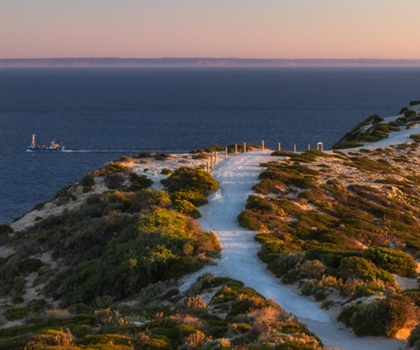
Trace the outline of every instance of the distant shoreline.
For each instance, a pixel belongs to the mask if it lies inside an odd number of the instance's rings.
[[[167,58],[22,58],[0,59],[0,68],[73,68],[139,68],[143,67],[147,68],[160,67],[176,68],[191,67],[232,67],[267,68],[286,67],[290,68],[297,67],[341,67],[345,68],[358,67],[420,67],[420,59],[251,59],[229,58],[172,58]]]

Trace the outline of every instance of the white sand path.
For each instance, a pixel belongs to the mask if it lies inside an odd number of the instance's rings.
[[[216,165],[212,171],[212,175],[219,181],[220,189],[209,198],[209,204],[201,208],[202,217],[199,221],[203,230],[215,232],[222,246],[222,254],[217,266],[208,266],[204,269],[192,275],[188,276],[180,289],[184,292],[201,274],[209,272],[218,276],[227,276],[244,282],[246,286],[251,287],[266,297],[272,299],[287,311],[292,313],[323,341],[325,348],[333,348],[345,350],[396,350],[405,346],[405,342],[378,337],[356,337],[340,323],[331,319],[328,313],[319,307],[320,305],[298,294],[290,287],[281,283],[266,267],[258,258],[257,253],[260,248],[259,243],[254,240],[254,232],[243,229],[237,224],[237,217],[244,208],[248,196],[252,191],[251,187],[258,182],[258,176],[264,169],[258,165],[273,159],[268,152],[254,152],[232,156]]]

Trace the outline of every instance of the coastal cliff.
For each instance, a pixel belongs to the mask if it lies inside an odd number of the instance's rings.
[[[77,183],[61,190],[50,202],[41,204],[9,225],[0,226],[0,281],[1,313],[0,346],[6,349],[19,349],[25,347],[65,346],[74,349],[99,348],[106,343],[117,349],[146,348],[256,348],[270,344],[298,349],[322,349],[323,345],[319,338],[280,306],[242,283],[240,274],[234,279],[207,273],[184,290],[181,279],[192,272],[219,264],[221,247],[217,230],[204,231],[196,220],[203,215],[210,215],[204,206],[210,201],[227,200],[217,182],[205,168],[218,147],[180,155],[142,153],[132,157],[123,157],[86,176]],[[371,116],[333,146],[343,150],[332,152],[307,151],[303,153],[283,152],[263,153],[267,162],[254,164],[257,183],[244,211],[238,218],[241,225],[257,232],[256,239],[261,245],[259,256],[280,280],[290,283],[309,299],[319,301],[319,305],[362,336],[356,321],[372,322],[365,329],[379,336],[398,337],[414,345],[419,336],[420,294],[419,286],[420,214],[418,209],[420,137],[416,132],[420,109],[420,101],[413,101],[395,117],[385,118]],[[246,154],[229,154],[226,160],[221,153],[218,160],[227,163],[232,159],[242,159],[235,170],[238,177],[243,174]]]

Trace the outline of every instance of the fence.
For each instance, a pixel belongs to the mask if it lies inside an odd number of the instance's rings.
[[[205,171],[210,171],[220,160],[228,158],[229,150],[226,146],[224,152],[222,153],[223,157],[219,154],[220,152],[214,151],[210,156],[210,158],[205,167]],[[244,153],[248,152],[249,145],[244,141],[242,148],[242,152],[238,148],[238,144],[234,144],[234,148],[233,153],[236,154],[240,153]],[[316,150],[323,152],[324,148],[323,142],[317,142],[316,146]],[[265,151],[265,143],[263,139],[260,147],[262,151]],[[297,153],[297,145],[294,143],[293,152]],[[277,150],[281,152],[281,143],[278,143]],[[311,146],[309,143],[306,150],[311,150]]]

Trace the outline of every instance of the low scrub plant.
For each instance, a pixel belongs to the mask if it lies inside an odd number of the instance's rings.
[[[178,191],[187,190],[196,190],[200,192],[205,196],[207,196],[218,189],[218,184],[216,180],[207,172],[199,168],[181,167],[177,169],[166,179],[161,180],[162,184],[164,184],[170,193]]]
[[[102,169],[97,170],[94,172],[94,176],[104,176],[109,175],[113,173],[120,172],[130,172],[131,170],[129,167],[125,166],[120,163],[116,162],[110,162],[105,165]]]

